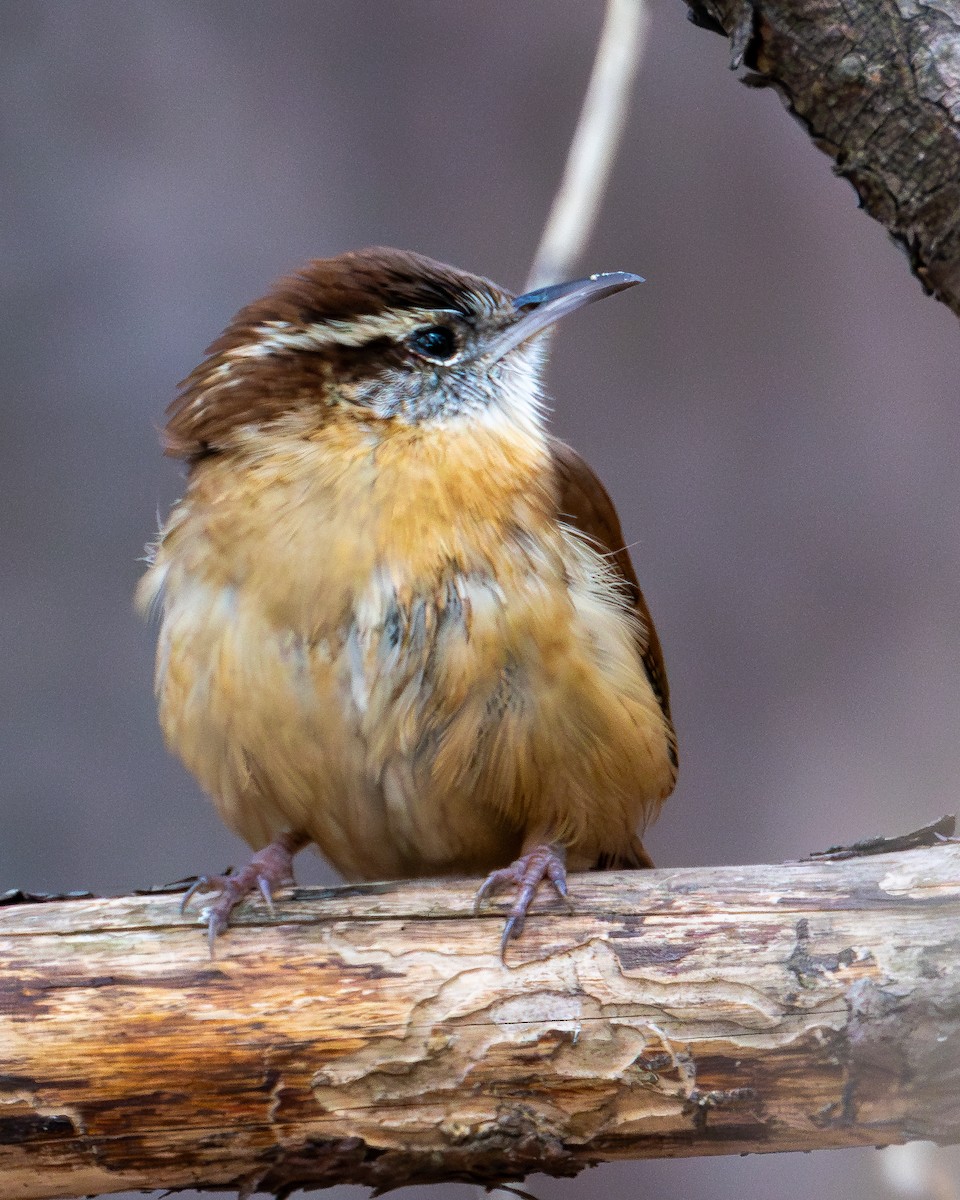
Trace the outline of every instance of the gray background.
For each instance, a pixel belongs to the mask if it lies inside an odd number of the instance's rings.
[[[174,388],[235,309],[300,260],[374,242],[414,248],[520,287],[552,196],[589,69],[601,14],[599,3],[334,0],[4,0],[0,17],[2,400],[0,407],[0,752],[2,756],[0,886],[116,892],[239,860],[244,852],[165,750],[155,724],[150,678],[153,635],[130,608],[143,545],[182,484],[178,466],[161,458],[155,429]],[[896,249],[770,93],[750,93],[726,70],[727,44],[687,23],[678,0],[656,4],[652,39],[608,201],[582,270],[636,269],[650,282],[569,322],[557,339],[551,377],[556,429],[583,450],[612,489],[666,648],[681,744],[681,781],[648,845],[663,865],[777,860],[879,831],[901,832],[957,808],[960,584],[958,353],[955,317],[924,295]],[[572,1182],[533,1181],[542,1198],[631,1197],[808,1200],[811,1195],[878,1196],[878,1154],[871,1151],[610,1165]],[[301,879],[327,878],[322,864],[303,861]]]

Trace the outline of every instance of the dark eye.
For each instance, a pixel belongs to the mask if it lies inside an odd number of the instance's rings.
[[[460,347],[457,335],[450,327],[442,325],[434,325],[417,330],[408,337],[408,346],[418,355],[431,361],[439,362],[448,361],[456,355]]]

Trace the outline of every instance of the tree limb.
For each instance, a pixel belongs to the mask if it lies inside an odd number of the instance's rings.
[[[492,1184],[538,1171],[567,1176],[601,1160],[960,1139],[960,845],[948,845],[834,862],[573,876],[574,913],[543,911],[533,916],[505,966],[498,958],[501,911],[471,916],[473,882],[432,881],[293,891],[272,916],[253,904],[210,959],[196,919],[179,916],[177,895],[22,904],[0,909],[0,1194],[25,1200],[146,1188],[204,1187],[278,1192],[352,1182],[383,1189],[418,1181],[463,1180]]]
[[[960,316],[960,5],[954,0],[687,0],[693,22],[731,37],[733,68],[744,65],[754,72],[744,82],[776,88],[790,110],[805,125],[816,145],[835,160],[835,171],[854,185],[866,210],[883,224],[907,252],[912,269],[925,288]]]

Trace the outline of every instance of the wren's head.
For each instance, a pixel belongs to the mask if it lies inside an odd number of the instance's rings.
[[[315,414],[320,424],[333,408],[364,421],[415,423],[491,418],[528,422],[537,420],[543,330],[569,311],[642,281],[639,276],[618,272],[545,288],[517,297],[489,281],[413,253],[375,247],[309,263],[296,274],[280,281],[267,296],[241,310],[208,352],[209,356],[184,382],[169,411],[166,440],[168,453],[192,459],[227,449],[259,428],[279,427],[293,413]]]

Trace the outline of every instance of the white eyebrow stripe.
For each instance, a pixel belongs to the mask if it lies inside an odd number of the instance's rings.
[[[335,319],[313,323],[303,328],[297,328],[284,321],[266,321],[252,330],[257,340],[230,349],[225,356],[232,359],[255,358],[289,350],[321,350],[334,345],[358,347],[383,337],[399,340],[419,327],[439,322],[446,316],[455,315],[462,320],[462,314],[447,310],[410,309],[386,314],[370,314],[347,321]]]

